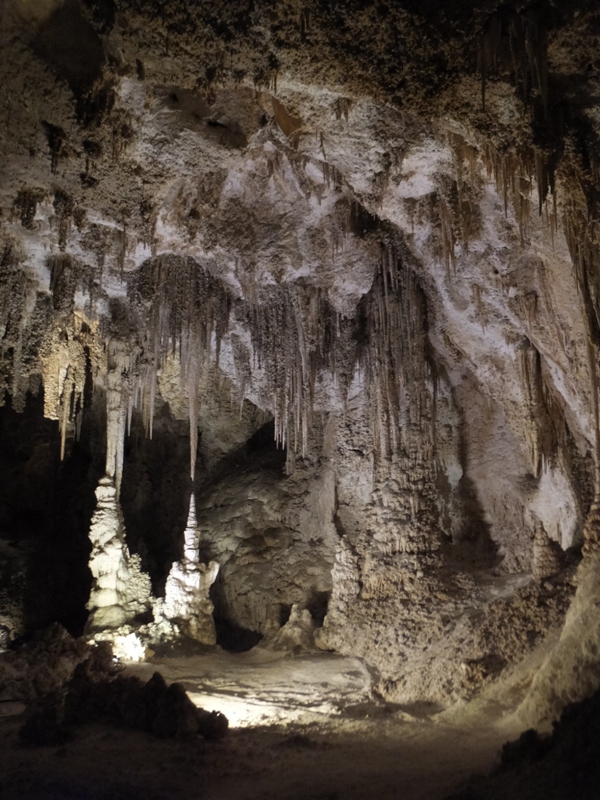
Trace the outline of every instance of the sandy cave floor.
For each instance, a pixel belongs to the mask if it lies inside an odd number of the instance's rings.
[[[147,678],[158,668],[168,681],[181,681],[196,704],[210,709],[221,708],[230,718],[232,727],[228,736],[219,742],[162,740],[140,732],[94,724],[77,728],[74,739],[63,747],[25,748],[18,745],[19,716],[0,718],[0,798],[27,800],[163,800],[172,799],[233,800],[268,798],[280,800],[358,800],[362,798],[392,798],[434,800],[447,796],[473,772],[486,772],[495,764],[501,744],[519,733],[497,721],[482,727],[443,724],[422,713],[426,709],[399,710],[373,700],[370,675],[361,660],[328,655],[286,656],[257,648],[247,653],[231,654],[218,651],[201,655],[164,655],[144,664],[127,666],[126,671]]]

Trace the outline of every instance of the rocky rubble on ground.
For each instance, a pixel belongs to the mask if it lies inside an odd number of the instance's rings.
[[[26,745],[51,746],[62,744],[74,735],[74,728],[79,725],[100,722],[148,732],[161,738],[189,739],[199,735],[210,740],[220,739],[227,733],[228,721],[222,713],[216,711],[208,712],[196,707],[188,697],[183,686],[176,682],[168,686],[158,671],[145,683],[138,678],[114,675],[110,678],[95,676],[83,665],[64,688],[64,694],[46,696],[34,707],[20,731],[20,741]]]
[[[177,683],[167,684],[158,672],[146,683],[135,677],[123,677],[114,660],[112,650],[108,642],[92,645],[83,639],[73,639],[60,625],[54,625],[36,635],[17,649],[0,654],[0,703],[24,703],[26,719],[20,734],[22,743],[32,745],[56,745],[64,743],[72,736],[74,726],[95,722],[103,722],[145,731],[160,737],[188,738],[200,735],[208,739],[219,739],[227,733],[228,721],[224,715],[216,711],[208,712],[196,707],[188,697],[183,686]]]

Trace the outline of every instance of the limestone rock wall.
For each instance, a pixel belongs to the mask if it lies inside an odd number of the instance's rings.
[[[336,534],[333,521],[335,477],[327,463],[303,464],[286,477],[283,469],[286,463],[274,453],[266,450],[249,457],[241,469],[233,470],[199,499],[198,512],[199,548],[204,560],[212,559],[220,564],[220,573],[213,595],[218,614],[240,628],[260,634],[267,639],[275,635],[287,620],[292,606],[311,611],[318,617],[321,604],[332,589],[332,567]]]

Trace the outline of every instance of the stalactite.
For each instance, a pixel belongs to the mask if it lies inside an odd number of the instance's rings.
[[[336,118],[339,120],[343,118],[347,123],[349,114],[354,104],[352,98],[342,97],[338,97],[334,102],[334,110]]]
[[[222,338],[228,330],[231,300],[224,286],[193,260],[168,255],[149,260],[143,265],[130,287],[130,298],[138,312],[138,322],[143,354],[131,370],[135,376],[134,405],[141,406],[147,435],[152,437],[157,387],[157,373],[169,352],[179,352],[182,384],[186,387],[189,404],[190,430],[190,472],[194,475],[197,446],[198,380],[201,367],[213,359],[218,366]]]
[[[321,162],[321,166],[323,178],[328,188],[330,189],[332,185],[337,192],[342,188],[344,182],[342,173],[332,164],[325,159]]]
[[[555,409],[551,398],[546,390],[542,375],[540,352],[530,342],[526,342],[518,351],[518,362],[522,385],[526,403],[527,417],[527,436],[529,448],[529,459],[534,477],[539,478],[545,466],[554,455],[556,449],[557,441],[564,438],[560,433],[564,427],[561,416]]]
[[[478,61],[482,82],[482,105],[485,110],[487,80],[491,72],[512,70],[524,101],[529,101],[535,89],[539,94],[544,115],[548,114],[548,93],[547,32],[541,12],[532,9],[518,11],[511,7],[504,5],[487,18],[481,32],[479,46]]]
[[[42,126],[45,131],[51,157],[51,170],[52,174],[56,174],[58,170],[58,166],[61,158],[67,154],[66,135],[62,128],[42,120]]]
[[[40,358],[42,377],[44,388],[44,413],[46,417],[58,420],[61,436],[61,459],[64,457],[67,437],[71,426],[74,434],[79,423],[77,418],[83,411],[83,397],[90,356],[90,340],[94,338],[88,325],[82,323],[81,318],[76,315],[68,323],[54,318],[50,329],[46,332],[40,347]],[[95,362],[97,354],[92,354]]]
[[[311,26],[311,20],[310,9],[302,7],[300,13],[300,37],[302,42],[306,41],[306,38]]]
[[[191,362],[187,368],[187,386],[190,432],[190,476],[193,482],[195,473],[198,443],[198,378],[198,363],[196,358],[192,358]]]
[[[114,480],[118,499],[122,479],[124,451],[124,440],[127,422],[128,397],[131,390],[131,382],[133,363],[132,352],[127,342],[115,339],[108,341],[106,354],[107,362],[106,383],[107,427],[106,475]]]
[[[47,194],[45,190],[37,187],[33,188],[29,188],[19,191],[13,203],[12,213],[19,218],[22,226],[29,230],[35,230],[35,218],[37,210],[37,205],[45,199]]]
[[[441,230],[441,237],[443,260],[448,271],[451,265],[454,268],[456,264],[455,243],[452,221],[452,215],[444,198],[438,196],[438,208]]]
[[[127,225],[126,220],[123,219],[122,230],[117,232],[118,241],[117,250],[117,259],[119,275],[123,279],[128,244],[127,237]]]
[[[53,205],[58,223],[58,244],[61,251],[65,250],[71,226],[72,219],[75,208],[75,204],[72,196],[62,190],[57,189],[54,196]]]

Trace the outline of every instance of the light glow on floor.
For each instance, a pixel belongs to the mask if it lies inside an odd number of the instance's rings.
[[[298,722],[310,713],[305,709],[290,707],[228,695],[199,693],[187,691],[187,694],[196,706],[207,711],[219,711],[227,716],[231,728],[248,728],[261,726],[286,725],[294,722]],[[312,714],[335,714],[337,710],[328,706],[311,709]]]

